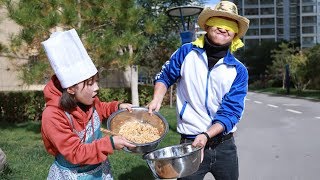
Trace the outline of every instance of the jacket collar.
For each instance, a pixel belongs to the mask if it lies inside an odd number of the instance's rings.
[[[201,36],[191,43],[193,44],[193,49],[197,51],[201,54],[203,54],[205,52],[204,45],[205,42],[204,35]],[[230,51],[230,49],[229,49],[225,57],[224,58],[223,63],[227,64],[228,65],[236,65],[236,59]]]

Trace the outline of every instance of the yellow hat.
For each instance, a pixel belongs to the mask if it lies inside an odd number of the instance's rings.
[[[221,1],[216,5],[214,9],[212,9],[209,7],[206,8],[199,14],[198,19],[198,24],[204,31],[205,29],[205,25],[207,20],[211,17],[226,17],[234,20],[237,21],[239,30],[236,37],[240,38],[244,36],[249,27],[249,23],[250,23],[249,19],[246,18],[242,16],[238,15],[238,11],[237,6],[233,3],[229,1]]]

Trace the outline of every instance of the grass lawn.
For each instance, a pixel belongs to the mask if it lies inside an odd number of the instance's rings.
[[[5,153],[7,157],[8,166],[3,173],[0,174],[0,179],[7,179],[9,180],[18,179],[16,180],[25,179],[35,180],[40,179],[46,179],[49,168],[53,162],[54,158],[45,151],[42,141],[40,131],[40,122],[29,122],[21,124],[11,124],[1,121],[0,122],[0,147]],[[113,174],[115,180],[133,180],[137,179],[142,180],[146,180],[153,179],[153,176],[145,161],[142,158],[141,154],[128,153],[124,151],[116,151],[113,155],[109,156],[112,168]],[[179,143],[179,136],[176,132],[175,108],[163,107],[160,112],[167,120],[169,124],[169,131],[163,141],[159,144],[158,148],[174,145]]]

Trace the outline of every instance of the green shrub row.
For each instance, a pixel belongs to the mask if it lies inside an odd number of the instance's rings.
[[[45,108],[45,103],[42,91],[20,91],[18,92],[0,92],[0,121],[4,120],[10,122],[14,122],[16,123],[28,121],[37,121],[41,120],[41,116],[44,106]],[[131,102],[131,92],[130,88],[117,88],[109,89],[105,88],[105,89],[100,88],[99,96],[102,101],[109,101],[116,100],[124,102]],[[139,85],[139,98],[140,106],[146,106],[148,102],[150,102],[152,97],[153,91],[153,86]],[[168,97],[166,97],[163,103],[164,105],[169,103]]]
[[[23,122],[27,120],[37,120],[41,119],[41,115],[43,108],[45,104],[44,102],[43,93],[40,91],[23,91],[19,92],[1,92],[0,95],[0,120],[5,120],[9,122]]]

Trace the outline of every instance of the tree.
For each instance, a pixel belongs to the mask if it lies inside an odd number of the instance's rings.
[[[137,69],[138,65],[142,64],[153,68],[160,67],[159,62],[167,59],[176,47],[178,41],[172,32],[173,25],[169,21],[164,11],[172,5],[182,5],[191,2],[200,2],[198,1],[189,1],[177,0],[173,1],[165,0],[153,0],[149,1],[145,0],[95,0],[89,1],[79,0],[75,1],[65,0],[45,0],[39,1],[17,0],[2,0],[5,4],[9,12],[9,17],[22,27],[20,34],[12,37],[10,49],[12,53],[18,53],[22,46],[26,46],[27,50],[26,55],[29,61],[20,67],[23,73],[21,77],[26,84],[40,83],[44,83],[50,78],[52,71],[41,46],[41,42],[47,39],[53,31],[76,28],[91,58],[98,67],[99,73],[104,69],[115,68],[120,70],[129,67],[134,75],[131,80],[132,98],[132,104],[139,105],[138,98]]]
[[[282,88],[285,88],[285,67],[288,63],[290,65],[291,60],[292,62],[292,54],[295,54],[296,50],[293,45],[293,43],[281,43],[278,49],[272,50],[272,54],[271,57],[273,58],[272,65],[268,67],[267,73],[272,77],[275,79],[282,79],[283,84]]]
[[[204,0],[137,0],[137,3],[143,7],[146,11],[146,15],[154,24],[152,31],[156,33],[148,33],[149,43],[145,45],[144,50],[139,57],[141,63],[140,64],[147,67],[148,71],[146,74],[153,76],[160,70],[162,65],[169,59],[171,55],[181,44],[179,33],[181,28],[179,28],[181,23],[179,18],[175,19],[170,18],[166,13],[168,9],[173,7],[191,4],[201,6],[204,4]],[[146,29],[146,31],[150,31],[152,29]],[[194,21],[197,19],[193,19]]]
[[[272,77],[279,77],[279,75],[281,75],[283,82],[283,89],[285,86],[285,66],[288,66],[290,70],[290,76],[295,87],[298,91],[302,91],[306,89],[306,88],[310,82],[310,78],[306,75],[308,75],[308,70],[307,66],[308,60],[307,56],[300,50],[293,45],[293,43],[282,43],[279,45],[279,49],[276,49],[272,51],[272,58],[273,56],[272,66],[269,67],[269,74],[274,76]]]
[[[11,52],[16,53],[24,43],[28,50],[27,55],[29,59],[28,63],[22,65],[21,69],[23,73],[22,79],[26,84],[37,83],[43,83],[48,80],[52,73],[51,69],[41,46],[41,42],[47,39],[52,32],[58,29],[67,29],[76,28],[90,56],[99,69],[113,67],[123,69],[129,65],[133,71],[137,61],[137,54],[148,40],[145,35],[149,32],[144,32],[145,27],[149,26],[147,19],[142,19],[145,10],[139,6],[132,0],[108,0],[102,1],[98,0],[88,1],[51,0],[35,1],[22,0],[18,1],[12,0],[6,0],[6,6],[9,12],[9,16],[22,27],[21,33],[11,39]],[[138,99],[137,76],[131,76],[136,78],[131,80],[132,96],[132,104],[139,105]]]
[[[306,67],[308,71],[307,75],[311,80],[312,87],[316,89],[320,89],[320,62],[319,64],[320,58],[320,45],[318,44],[311,48],[306,52],[306,55],[308,59],[307,63],[307,67]]]
[[[250,82],[260,80],[264,80],[265,76],[267,71],[268,66],[272,65],[272,60],[271,56],[272,54],[272,50],[276,49],[279,45],[281,43],[275,42],[267,41],[256,47],[247,48],[242,52],[243,51],[239,51],[241,52],[240,56],[244,59],[243,63],[248,67],[249,77]]]
[[[308,71],[307,66],[307,62],[308,60],[305,54],[301,51],[300,52],[296,54],[292,54],[291,57],[292,58],[290,64],[290,74],[292,78],[292,80],[298,92],[301,92],[306,89],[306,88],[310,83],[310,79],[307,75]]]

